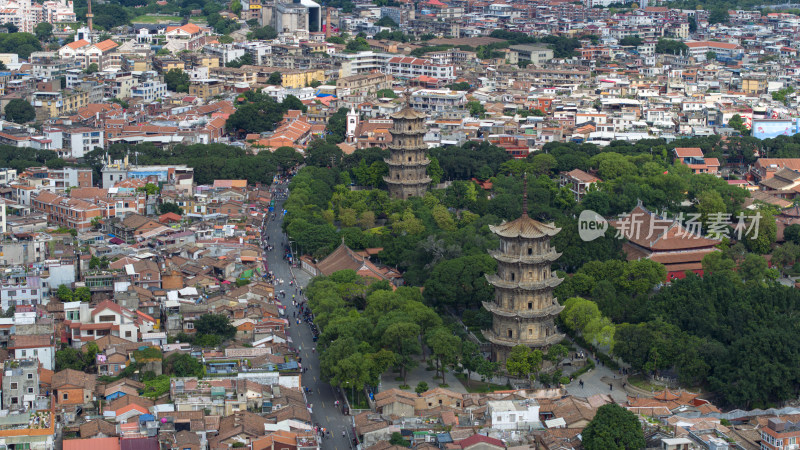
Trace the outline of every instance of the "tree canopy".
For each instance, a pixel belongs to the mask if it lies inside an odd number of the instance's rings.
[[[641,425],[635,414],[616,404],[612,403],[601,406],[593,418],[582,432],[582,438],[583,447],[587,450],[636,450],[645,448],[645,441]]]

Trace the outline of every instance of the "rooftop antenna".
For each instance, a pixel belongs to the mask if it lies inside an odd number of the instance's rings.
[[[528,214],[528,207],[527,202],[528,204],[527,183],[527,175],[526,171],[523,175],[523,207],[522,216],[527,218]]]

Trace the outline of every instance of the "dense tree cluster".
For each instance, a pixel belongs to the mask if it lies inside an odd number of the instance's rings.
[[[403,377],[417,364],[416,357],[422,354],[425,346],[442,381],[447,382],[446,373],[448,367],[456,372],[479,373],[484,379],[491,378],[497,370],[497,364],[484,360],[477,345],[465,339],[461,327],[446,324],[434,310],[424,304],[418,288],[400,287],[393,291],[387,281],[369,283],[353,271],[334,272],[330,277],[316,277],[307,288],[309,303],[322,332],[319,340],[321,373],[323,377],[334,385],[361,391],[365,385],[377,385],[380,374],[390,367],[398,367]],[[428,387],[420,385],[418,391]]]
[[[216,179],[246,179],[252,183],[271,183],[274,175],[278,171],[280,156],[268,151],[262,151],[254,155],[241,148],[218,144],[177,145],[167,148],[159,148],[149,143],[136,145],[118,144],[111,145],[107,150],[112,159],[122,159],[127,155],[137,154],[139,164],[186,164],[194,169],[194,180],[200,184],[211,184]],[[95,149],[87,154],[85,159],[87,164],[94,169],[97,177],[107,151],[100,149]],[[22,167],[29,167],[37,164],[27,164]],[[0,147],[0,163],[3,154]],[[29,149],[14,149],[20,151]]]
[[[34,108],[31,103],[23,99],[11,99],[6,105],[4,111],[6,120],[17,123],[22,124],[35,120],[36,113]]]
[[[274,130],[283,119],[284,114],[289,110],[294,109],[305,111],[306,108],[299,99],[291,95],[287,96],[282,103],[278,103],[268,95],[253,91],[248,91],[238,98],[245,100],[239,103],[236,111],[226,120],[226,129],[230,132],[236,133],[240,135]]]
[[[164,78],[167,85],[167,89],[171,91],[178,92],[189,92],[189,75],[181,69],[171,69],[165,74]]]

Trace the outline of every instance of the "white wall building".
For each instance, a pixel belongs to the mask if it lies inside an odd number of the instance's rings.
[[[133,88],[132,93],[132,97],[141,99],[146,102],[152,102],[159,98],[164,97],[167,93],[167,87],[166,83],[155,81],[146,81]]]
[[[516,429],[528,429],[534,426],[540,426],[539,412],[540,408],[538,402],[533,399],[526,400],[518,400],[488,401],[488,411],[491,418],[492,428],[505,430]]]

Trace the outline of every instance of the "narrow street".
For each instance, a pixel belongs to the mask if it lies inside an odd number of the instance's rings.
[[[330,429],[330,435],[322,439],[321,448],[325,450],[348,450],[352,448],[353,429],[351,417],[342,414],[341,409],[342,398],[331,385],[321,380],[319,367],[318,354],[314,351],[315,344],[309,323],[296,324],[297,319],[293,317],[294,313],[300,315],[299,308],[292,306],[292,294],[300,302],[299,288],[304,288],[310,280],[310,275],[299,268],[292,268],[283,258],[285,245],[288,245],[288,239],[283,233],[281,228],[283,217],[283,199],[276,199],[274,211],[275,219],[266,222],[263,233],[264,237],[269,237],[268,244],[273,246],[273,250],[263,252],[268,265],[268,270],[272,271],[276,279],[275,286],[276,296],[286,308],[286,317],[289,321],[290,325],[287,331],[293,347],[299,350],[299,356],[302,360],[301,367],[309,369],[301,376],[303,388],[310,390],[306,393],[307,403],[311,405],[313,425]],[[279,191],[288,188],[288,183],[275,185]],[[341,403],[339,409],[334,405],[337,400]],[[281,298],[280,293],[282,289],[285,293],[285,298]],[[290,285],[290,281],[294,281],[296,285]],[[346,437],[342,435],[344,430]]]

